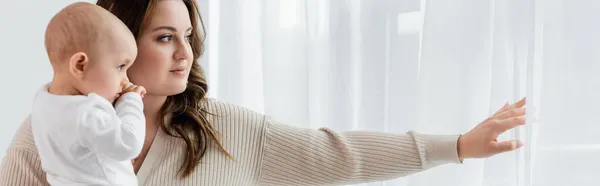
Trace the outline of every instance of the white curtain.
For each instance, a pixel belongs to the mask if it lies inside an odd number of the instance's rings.
[[[311,128],[328,127],[337,130],[369,130],[402,133],[410,130],[434,134],[464,133],[480,122],[506,102],[513,102],[527,95],[528,122],[525,126],[502,135],[501,140],[516,138],[525,141],[525,148],[483,160],[467,160],[464,165],[445,165],[404,178],[364,185],[432,186],[437,185],[468,186],[600,186],[600,127],[597,117],[600,109],[600,1],[578,0],[350,0],[199,0],[208,35],[207,53],[201,60],[208,76],[210,97],[244,106],[273,116],[292,125]]]

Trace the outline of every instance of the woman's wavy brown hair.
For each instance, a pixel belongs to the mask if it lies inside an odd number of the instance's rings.
[[[210,114],[206,109],[202,108],[201,103],[204,99],[208,88],[203,71],[197,60],[204,53],[204,44],[206,32],[204,27],[204,23],[200,15],[198,7],[194,0],[182,0],[188,10],[193,29],[192,33],[191,46],[194,58],[188,81],[186,90],[182,93],[168,97],[166,103],[162,106],[161,111],[163,118],[168,114],[172,114],[172,119],[169,124],[161,123],[161,129],[171,136],[180,138],[185,142],[186,146],[185,160],[180,169],[180,176],[185,177],[191,174],[200,162],[206,151],[209,143],[213,143],[226,155],[230,158],[232,158],[230,154],[224,149],[220,142],[219,134],[210,123],[206,116]],[[140,38],[145,25],[151,18],[151,14],[158,0],[98,0],[96,4],[104,8],[112,13],[122,21],[123,21],[137,39]],[[199,35],[199,23],[204,34]]]

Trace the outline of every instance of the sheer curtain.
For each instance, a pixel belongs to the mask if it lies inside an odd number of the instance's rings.
[[[467,160],[464,165],[445,165],[407,177],[365,185],[431,186],[436,185],[479,186],[529,186],[600,185],[597,171],[600,167],[600,126],[594,116],[600,112],[600,41],[599,2],[588,0],[453,0],[228,0],[199,0],[208,35],[207,54],[200,59],[208,75],[210,97],[244,106],[273,116],[294,126],[311,128],[328,127],[337,130],[369,130],[402,133],[410,130],[435,134],[464,133],[504,104],[528,96],[528,122],[526,126],[511,131],[501,136],[501,140],[516,138],[526,141],[524,149],[483,160]]]

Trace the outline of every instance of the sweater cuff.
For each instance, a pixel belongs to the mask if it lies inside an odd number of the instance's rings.
[[[455,163],[462,164],[462,162],[458,156],[458,139],[460,135],[435,135],[419,134],[418,138],[422,139],[420,141],[427,148],[424,148],[426,157],[425,158],[426,166],[431,167],[440,165],[448,163]]]

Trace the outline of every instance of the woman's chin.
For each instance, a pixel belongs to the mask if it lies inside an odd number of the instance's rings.
[[[182,93],[186,90],[187,86],[187,82],[173,81],[168,82],[162,83],[162,86],[155,87],[154,86],[152,90],[153,94],[157,95],[170,96],[176,95]]]
[[[176,95],[182,93],[186,90],[187,86],[187,83],[173,83],[169,89],[169,95]]]

